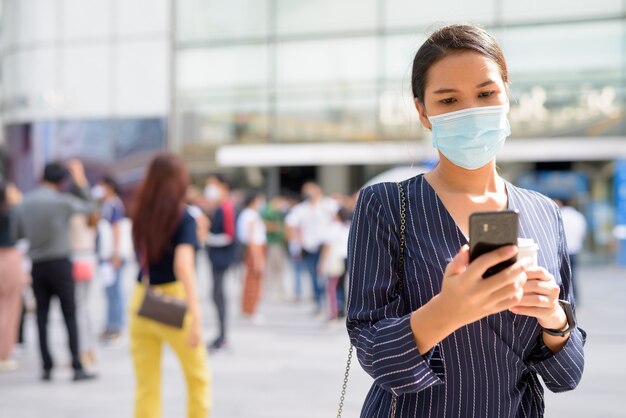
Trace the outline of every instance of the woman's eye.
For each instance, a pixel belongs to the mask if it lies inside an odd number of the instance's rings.
[[[487,92],[483,92],[479,93],[479,97],[489,97],[496,93],[494,92],[496,91],[485,91]]]
[[[445,98],[447,99],[442,99],[440,102],[444,104],[450,104],[456,102],[456,99],[454,98]]]

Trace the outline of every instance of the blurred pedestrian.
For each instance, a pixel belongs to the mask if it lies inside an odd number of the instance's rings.
[[[125,261],[122,249],[123,234],[121,221],[126,217],[125,207],[120,197],[120,188],[116,180],[110,176],[106,176],[98,183],[96,195],[101,198],[100,219],[98,227],[98,241],[99,265],[102,283],[105,289],[106,302],[106,321],[101,337],[102,341],[110,343],[116,341],[121,335],[124,324],[124,302],[122,282]]]
[[[329,228],[322,254],[320,264],[320,271],[324,277],[328,278],[327,288],[329,320],[332,320],[345,317],[345,277],[347,272],[348,240],[350,225],[350,216],[347,210],[341,209],[337,213]]]
[[[578,264],[578,255],[583,248],[586,235],[587,227],[585,216],[574,207],[569,200],[561,200],[555,199],[555,201],[560,208],[566,240],[572,276],[572,285],[575,299],[580,305],[580,293],[578,290],[579,281],[577,280],[578,276],[576,272]]]
[[[244,202],[244,208],[240,214],[237,221],[237,235],[241,244],[245,246],[244,255],[245,271],[244,276],[243,299],[243,313],[246,318],[258,323],[261,319],[257,312],[257,306],[260,299],[261,291],[261,283],[266,264],[265,246],[267,241],[266,229],[260,213],[264,205],[265,196],[259,192],[253,191],[249,193]]]
[[[196,267],[197,263],[198,253],[203,250],[208,236],[210,225],[210,221],[204,211],[202,203],[205,199],[203,198],[201,190],[195,186],[190,185],[186,193],[186,202],[188,210],[196,222],[197,228],[197,236],[199,247],[196,253]]]
[[[206,242],[212,270],[212,298],[217,314],[219,330],[216,338],[208,345],[210,350],[218,350],[227,344],[227,306],[225,294],[225,281],[226,273],[235,261],[237,248],[236,243],[236,214],[235,207],[230,197],[230,184],[224,176],[218,174],[208,177],[204,193],[205,197],[214,209],[211,217],[209,234]]]
[[[18,337],[20,321],[22,312],[22,291],[26,283],[26,276],[23,270],[22,261],[22,254],[16,247],[13,231],[13,209],[22,201],[22,195],[15,185],[8,183],[0,182],[0,307],[0,372],[16,370],[20,364],[11,357]]]
[[[287,243],[287,252],[293,268],[294,302],[300,302],[302,297],[302,275],[304,268],[304,264],[302,258],[302,249],[299,237],[299,229],[295,226],[290,225],[297,225],[296,215],[292,209],[300,202],[298,198],[299,194],[291,193],[286,195],[286,199],[288,208],[286,212],[285,221],[285,231]]]
[[[26,299],[23,293],[21,299],[21,313],[19,322],[18,333],[17,346],[22,349],[26,346],[26,342],[24,328],[24,324],[27,312]]]
[[[24,239],[17,240],[16,247],[22,255],[22,269],[26,276],[26,286],[22,292],[22,310],[20,318],[18,337],[16,347],[16,351],[25,349],[27,344],[24,327],[26,318],[29,313],[36,313],[36,303],[34,293],[32,287],[32,279],[31,275],[32,269],[32,261],[28,255],[29,245],[28,241]],[[14,220],[11,225],[16,229],[16,221]]]
[[[76,313],[78,330],[80,337],[79,348],[83,365],[87,367],[94,365],[96,361],[96,344],[90,308],[90,298],[91,286],[95,274],[96,254],[96,227],[99,216],[95,212],[89,215],[81,214],[74,214],[70,219],[70,227],[69,236],[70,242],[73,278],[75,283],[76,293]]]
[[[136,418],[160,418],[162,414],[161,400],[161,355],[164,343],[169,345],[179,359],[186,382],[187,392],[187,417],[192,418],[206,418],[211,408],[211,386],[206,348],[202,343],[202,332],[201,315],[198,299],[194,258],[198,246],[196,222],[185,206],[187,188],[189,184],[189,175],[182,158],[167,152],[156,156],[150,163],[146,177],[137,195],[136,206],[132,216],[135,250],[142,266],[133,293],[130,306],[131,316],[129,325],[131,349],[136,379],[134,414]],[[188,310],[182,330],[136,315],[147,288],[141,282],[145,274],[151,286],[159,293],[186,300]]]
[[[292,229],[291,235],[293,242],[300,246],[304,265],[310,275],[316,308],[315,313],[321,315],[324,298],[324,287],[318,277],[318,270],[322,247],[328,234],[328,229],[339,208],[337,202],[329,198],[325,197],[320,186],[313,182],[306,182],[301,189],[306,200],[295,206],[287,220],[288,224]]]
[[[67,166],[57,162],[50,163],[45,166],[41,186],[28,194],[16,212],[17,238],[25,238],[30,242],[29,255],[33,263],[32,269],[33,287],[37,305],[37,320],[43,369],[42,380],[51,381],[54,363],[48,347],[48,316],[51,299],[55,296],[59,298],[68,334],[75,381],[88,380],[95,376],[85,372],[80,359],[79,346],[79,339],[76,321],[75,288],[72,276],[71,252],[69,242],[69,219],[75,213],[92,213],[96,208],[96,203],[91,199],[89,187],[82,163],[77,160],[71,160]],[[59,192],[68,176],[72,179],[71,190],[73,195]]]
[[[268,295],[279,301],[284,301],[286,297],[285,283],[284,281],[285,275],[289,262],[287,252],[285,225],[285,218],[287,210],[287,201],[281,196],[274,196],[263,209],[261,213],[262,218],[265,223],[267,234],[267,267],[265,273],[265,286]]]

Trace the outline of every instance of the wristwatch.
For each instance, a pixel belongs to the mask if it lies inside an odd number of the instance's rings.
[[[573,310],[570,303],[564,300],[559,300],[558,302],[563,309],[565,313],[567,320],[567,325],[565,329],[561,330],[556,330],[552,329],[542,328],[543,331],[550,335],[555,336],[564,337],[573,329],[577,326]]]

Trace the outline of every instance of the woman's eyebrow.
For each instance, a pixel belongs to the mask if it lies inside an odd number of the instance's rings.
[[[434,91],[433,90],[433,94],[441,94],[454,93],[459,92],[459,90],[452,88],[447,88],[443,87],[445,88],[440,88]],[[476,85],[476,88],[481,88],[492,84],[496,84],[495,80],[489,79]]]
[[[476,88],[481,88],[491,84],[495,84],[495,81],[491,79],[489,79],[477,85],[476,84]]]
[[[457,89],[449,88],[441,88],[439,89],[434,91],[433,94],[437,94],[454,93],[459,91]]]

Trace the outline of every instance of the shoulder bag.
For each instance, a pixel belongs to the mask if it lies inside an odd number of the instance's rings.
[[[145,294],[137,315],[160,323],[166,325],[181,329],[183,328],[184,319],[187,311],[187,305],[185,301],[171,296],[160,293],[154,287],[150,285],[149,272],[148,268],[146,268],[145,257],[142,257],[142,283],[145,289]]]
[[[398,287],[400,295],[403,291],[404,271],[404,254],[405,240],[406,218],[406,213],[405,194],[402,185],[398,181],[397,185],[400,199],[400,207],[401,211],[400,216],[400,228],[399,257],[398,277],[399,285]],[[350,345],[346,367],[344,377],[338,410],[337,418],[342,418],[343,409],[346,391],[349,377],[349,373],[353,355],[354,346]],[[397,394],[392,394],[390,418],[395,418],[397,406]]]

